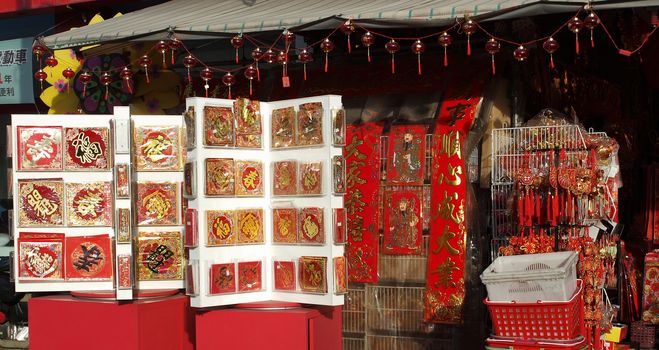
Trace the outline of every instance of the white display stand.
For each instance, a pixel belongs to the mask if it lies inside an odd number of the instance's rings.
[[[196,131],[195,149],[189,149],[187,162],[196,162],[195,174],[197,187],[196,198],[189,200],[189,208],[197,209],[197,246],[190,249],[190,259],[197,270],[196,293],[191,296],[191,305],[196,308],[265,301],[274,301],[330,305],[343,305],[345,296],[334,293],[334,280],[333,257],[344,256],[344,246],[335,244],[333,238],[334,231],[332,215],[332,208],[343,208],[343,196],[332,194],[332,156],[342,154],[342,147],[332,146],[332,109],[342,109],[341,96],[329,95],[273,102],[260,102],[262,124],[262,149],[243,149],[224,147],[205,147],[203,139],[204,106],[233,107],[233,100],[202,98],[188,98],[185,106],[194,108]],[[264,195],[260,197],[207,197],[204,192],[205,178],[205,158],[232,158],[236,160],[260,160],[263,165]],[[274,109],[293,106],[297,112],[300,103],[321,102],[323,107],[322,132],[323,146],[280,148],[274,150],[271,146],[271,114]],[[263,208],[264,243],[256,245],[206,246],[206,210],[232,210],[242,208]],[[307,207],[324,208],[324,221],[325,243],[321,245],[273,245],[273,225],[272,208],[283,202],[298,208]],[[293,196],[279,197],[273,196],[272,165],[273,161],[294,159],[300,162],[311,161],[322,161],[323,194],[319,196]],[[295,291],[274,291],[273,260],[296,261],[296,274],[299,256],[315,256],[326,257],[327,293],[319,294],[302,292],[298,285]],[[209,270],[211,264],[262,260],[262,291],[209,295]],[[295,283],[299,284],[298,275]]]

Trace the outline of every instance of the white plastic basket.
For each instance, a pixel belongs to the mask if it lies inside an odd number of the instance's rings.
[[[488,297],[490,301],[505,301],[534,302],[539,300],[546,301],[569,301],[576,289],[576,265],[578,258],[576,252],[570,251],[568,252],[548,253],[498,257],[480,276],[488,291]]]

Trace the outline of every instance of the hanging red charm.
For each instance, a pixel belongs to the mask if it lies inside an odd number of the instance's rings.
[[[328,54],[333,50],[335,46],[333,42],[328,39],[330,38],[326,38],[321,42],[320,46],[321,50],[325,53],[325,61],[324,72],[327,73],[328,71]]]
[[[54,68],[58,63],[57,59],[54,58],[54,56],[49,56],[51,57],[47,58],[45,62],[48,67]],[[52,69],[51,71],[51,78],[52,76]]]
[[[230,72],[227,72],[222,78],[222,83],[223,81],[224,85],[228,87],[228,99],[232,99],[231,87],[235,84],[236,80],[235,76]]]
[[[174,65],[176,52],[181,48],[182,44],[182,43],[179,39],[175,38],[171,38],[168,44],[171,51],[171,64]]]
[[[183,61],[183,65],[186,67],[188,76],[188,84],[192,84],[190,69],[196,65],[197,61],[195,57],[190,54],[185,57]]]
[[[285,30],[282,35],[285,45],[285,51],[288,52],[290,48],[290,46],[294,43],[295,39],[295,35],[293,32],[286,30]]]
[[[486,42],[485,46],[485,50],[491,55],[492,75],[495,75],[496,73],[495,59],[494,55],[498,53],[500,50],[500,44],[496,39],[492,38],[491,38]]]
[[[235,51],[235,62],[239,64],[239,49],[243,47],[244,45],[244,39],[242,34],[238,34],[231,39],[231,45],[234,47]]]
[[[298,60],[303,63],[303,69],[304,79],[306,82],[307,78],[307,71],[306,67],[307,63],[312,61],[312,56],[308,51],[307,49],[303,49],[299,54],[298,56]]]
[[[265,62],[270,64],[275,62],[277,60],[277,56],[272,49],[268,49],[263,55],[262,57]]]
[[[567,26],[569,30],[575,33],[575,51],[578,56],[580,51],[579,46],[579,32],[582,28],[583,26],[583,22],[576,16],[570,20]]]
[[[201,79],[205,82],[204,86],[205,90],[205,97],[208,97],[209,82],[213,77],[213,73],[209,67],[205,67],[200,73],[200,75]]]
[[[37,42],[35,42],[32,48],[33,54],[36,56],[39,63],[39,67],[41,70],[42,64],[41,59],[48,50],[45,46]]]
[[[392,38],[390,41],[385,44],[385,48],[391,55],[391,73],[395,75],[395,53],[400,50],[400,45]]]
[[[525,60],[529,56],[529,52],[527,48],[526,48],[522,45],[521,45],[516,49],[514,50],[513,55],[516,60],[521,62]]]
[[[79,78],[80,82],[83,84],[83,97],[86,97],[86,92],[87,84],[92,80],[92,76],[88,71],[84,71],[80,74]]]
[[[257,70],[254,65],[251,65],[246,68],[244,72],[244,76],[249,80],[249,91],[250,97],[253,93],[252,86],[253,81],[257,76]]]
[[[71,79],[75,76],[75,72],[70,68],[67,67],[62,73],[63,77],[67,79],[67,93],[70,93],[71,81]]]
[[[126,86],[128,92],[130,94],[134,93],[131,85],[131,81],[133,76],[133,72],[130,68],[126,66],[121,70],[120,75],[121,78],[124,82]]]
[[[355,27],[352,23],[351,20],[348,20],[342,24],[340,28],[340,29],[347,37],[347,44],[348,52],[350,55],[351,51],[351,42],[350,38],[351,34],[355,31]]]
[[[105,72],[101,75],[100,80],[101,84],[105,86],[105,90],[104,99],[107,101],[109,97],[109,86],[112,82],[112,77],[110,73],[109,72]]]
[[[166,59],[166,54],[168,47],[169,49],[169,44],[165,41],[164,40],[160,40],[156,45],[156,49],[161,53],[162,57],[162,63],[163,69],[167,68]]]
[[[262,59],[263,55],[263,51],[258,47],[256,47],[253,51],[252,49],[251,57],[253,58],[257,72],[257,81],[260,81],[260,77],[259,62]]]
[[[374,44],[375,40],[375,37],[369,32],[367,32],[362,35],[361,40],[362,44],[367,48],[367,56],[368,62],[371,62],[370,47],[370,46]]]
[[[47,73],[46,73],[41,69],[39,69],[34,75],[35,79],[39,81],[40,83],[41,90],[43,90],[43,82],[46,78],[47,80]]]
[[[583,22],[583,26],[588,29],[590,30],[590,35],[591,47],[594,48],[595,46],[593,34],[594,30],[599,24],[599,19],[595,13],[594,12],[590,12],[590,14],[584,18]]]
[[[555,67],[553,58],[553,54],[560,46],[558,42],[550,36],[543,44],[543,48],[546,52],[550,54],[550,68],[552,69]]]
[[[448,65],[447,51],[447,47],[452,44],[453,40],[452,36],[446,32],[443,32],[438,38],[438,42],[444,49],[444,58],[443,63],[446,68]]]
[[[467,56],[471,55],[470,36],[476,32],[477,26],[475,22],[474,21],[470,19],[466,19],[466,20],[462,25],[462,30],[467,36]]]
[[[421,54],[425,51],[426,47],[426,46],[421,40],[417,39],[413,44],[411,48],[413,53],[417,54],[418,70],[418,75],[421,75],[422,73],[421,58]]]
[[[281,51],[277,56],[277,62],[282,65],[282,77],[287,77],[287,70],[289,58],[288,53],[287,51]]]
[[[147,84],[150,83],[149,75],[148,73],[149,67],[152,63],[152,61],[149,57],[148,55],[144,55],[140,58],[139,62],[140,66],[144,69],[145,73],[146,80]]]

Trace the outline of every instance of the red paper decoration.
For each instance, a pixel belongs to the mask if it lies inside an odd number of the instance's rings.
[[[452,36],[446,32],[443,32],[438,38],[438,42],[440,45],[444,47],[444,60],[443,62],[445,67],[449,66],[448,65],[447,52],[447,47],[452,44],[453,40]]]
[[[166,61],[166,54],[167,50],[169,47],[169,43],[163,40],[161,40],[156,44],[156,48],[162,55],[162,62],[163,68],[167,68]]]
[[[264,54],[263,52],[262,59],[265,61],[270,64],[275,62],[277,58],[277,56],[272,49],[268,49]]]
[[[67,67],[62,73],[63,77],[67,79],[67,92],[70,92],[71,81],[69,80],[75,76],[75,72],[70,68]]]
[[[231,45],[234,47],[235,51],[235,62],[239,64],[239,49],[243,47],[244,45],[244,39],[242,35],[243,34],[241,34],[234,36],[231,40]]]
[[[104,99],[107,100],[109,96],[109,86],[112,82],[112,77],[110,73],[109,72],[105,72],[101,75],[100,80],[101,84],[105,86],[105,90]]]
[[[324,70],[326,74],[328,71],[328,54],[333,50],[335,46],[333,42],[328,39],[330,38],[326,38],[321,42],[320,46],[321,50],[325,53],[325,63]]]
[[[144,55],[140,58],[139,62],[140,66],[144,69],[147,83],[150,83],[150,81],[148,73],[149,67],[152,63],[152,61],[149,57],[148,55]]]
[[[599,25],[599,18],[595,14],[594,12],[590,12],[590,14],[584,18],[583,22],[583,26],[588,29],[590,30],[590,35],[591,47],[594,48],[595,46],[594,42],[593,33],[594,29]]]
[[[129,93],[132,94],[133,90],[131,85],[131,81],[133,74],[133,73],[130,68],[126,66],[121,70],[120,75],[120,76],[124,82]]]
[[[529,56],[529,52],[527,48],[526,48],[522,45],[521,45],[516,49],[514,50],[513,55],[516,60],[521,62],[525,60]]]
[[[312,61],[313,59],[312,55],[309,53],[307,49],[303,49],[299,54],[298,56],[298,60],[303,63],[304,80],[306,81],[307,79],[307,71],[306,67],[307,63]]]
[[[254,65],[251,65],[246,68],[244,72],[244,76],[249,80],[249,91],[250,97],[253,94],[252,85],[253,80],[257,77],[257,70]]]
[[[289,58],[288,56],[288,52],[286,51],[281,51],[277,56],[277,62],[282,65],[282,77],[287,77],[287,67]]]
[[[492,38],[491,38],[486,42],[485,46],[485,50],[491,55],[492,75],[495,75],[496,73],[495,59],[494,56],[496,54],[500,51],[500,44],[496,39]]]
[[[476,32],[477,27],[476,23],[472,20],[471,19],[467,19],[462,25],[462,30],[467,36],[467,56],[471,55],[470,38],[470,36]]]
[[[205,97],[208,97],[209,82],[213,77],[213,73],[209,67],[205,67],[200,73],[200,76],[203,81],[204,79],[205,85],[204,84],[205,91]]]
[[[175,55],[177,51],[181,48],[182,44],[182,43],[179,39],[175,38],[171,38],[169,42],[169,47],[171,51],[171,64],[173,65],[175,62]]]
[[[575,50],[577,55],[578,55],[580,51],[579,46],[579,40],[578,35],[583,26],[583,22],[577,17],[575,16],[569,21],[567,26],[569,30],[575,33]]]
[[[236,80],[235,76],[230,72],[228,72],[222,77],[222,81],[228,88],[228,99],[232,99],[231,88],[231,86],[235,84]]]
[[[40,83],[41,90],[43,90],[43,82],[47,77],[47,73],[46,73],[41,69],[39,69],[34,75],[35,79],[39,81]]]
[[[367,56],[368,62],[371,62],[370,47],[370,46],[374,44],[375,40],[375,37],[369,32],[367,32],[362,35],[361,40],[362,44],[367,48]]]
[[[392,38],[390,41],[385,44],[385,48],[391,55],[391,70],[392,74],[395,74],[395,53],[400,50],[400,45]]]
[[[263,57],[263,51],[258,47],[257,47],[253,50],[252,51],[251,56],[253,59],[255,63],[255,67],[257,71],[257,81],[260,81],[260,72],[258,63]]]
[[[187,68],[188,79],[188,83],[191,84],[192,83],[191,78],[190,68],[194,67],[197,63],[197,59],[190,54],[185,57],[183,61],[183,65]]]
[[[558,42],[550,36],[543,44],[543,48],[546,52],[550,54],[550,68],[554,68],[555,67],[553,58],[553,54],[560,46]]]
[[[82,84],[83,84],[83,97],[86,97],[86,89],[88,84],[92,79],[92,75],[87,71],[83,71],[80,75],[79,79]]]
[[[417,39],[413,44],[411,48],[413,53],[417,54],[418,68],[418,75],[422,75],[421,58],[421,53],[425,52],[426,46],[421,40]]]
[[[348,20],[342,24],[340,28],[340,29],[347,37],[347,44],[348,52],[350,55],[351,51],[351,44],[350,35],[355,31],[355,27],[352,23],[351,20]]]

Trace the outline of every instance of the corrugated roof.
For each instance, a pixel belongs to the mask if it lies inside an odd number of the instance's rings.
[[[339,18],[348,18],[379,26],[418,26],[441,25],[464,15],[491,17],[498,14],[509,17],[572,11],[586,3],[582,0],[576,1],[484,0],[375,0],[366,1],[344,0],[256,0],[252,6],[246,4],[254,1],[246,0],[173,0],[168,2],[133,12],[92,25],[49,36],[44,39],[47,46],[54,49],[72,47],[122,40],[149,40],[165,38],[169,30],[175,31],[179,36],[193,38],[265,31],[290,29],[295,31],[335,27]],[[656,5],[659,1],[633,1],[637,6]],[[598,7],[603,1],[592,1]]]

